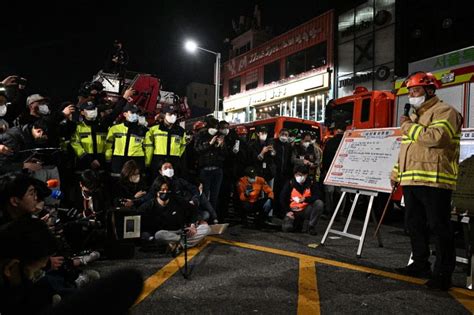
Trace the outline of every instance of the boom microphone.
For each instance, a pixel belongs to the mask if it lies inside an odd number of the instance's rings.
[[[404,116],[410,117],[409,116],[409,112],[411,108],[411,104],[410,103],[406,103],[404,107]]]

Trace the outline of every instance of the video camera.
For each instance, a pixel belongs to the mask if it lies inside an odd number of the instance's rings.
[[[91,91],[95,90],[98,91],[98,96],[104,89],[104,87],[102,83],[98,81],[94,81],[90,82],[84,82],[81,86],[79,90],[79,95],[84,97],[88,97],[91,96]]]

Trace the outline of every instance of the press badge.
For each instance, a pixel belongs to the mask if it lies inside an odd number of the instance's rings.
[[[266,162],[263,162],[262,164],[262,168],[265,169],[266,169]]]

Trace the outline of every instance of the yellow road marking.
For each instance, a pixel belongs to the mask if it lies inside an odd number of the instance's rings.
[[[471,291],[467,291],[459,288],[451,288],[449,292],[452,296],[468,310],[473,314],[474,314],[474,303],[473,294],[469,294],[467,293],[472,293]]]
[[[319,294],[317,288],[317,283],[316,268],[314,260],[303,259],[299,259],[299,270],[298,293],[298,300],[297,313],[298,315],[309,314],[320,314],[320,305]]]
[[[319,263],[355,271],[363,272],[397,280],[422,285],[427,281],[417,278],[411,277],[367,267],[345,263],[313,256],[263,246],[246,243],[227,240],[215,237],[207,237],[206,241],[200,246],[193,248],[188,251],[188,259],[189,261],[212,242],[280,255],[299,259],[299,279],[298,314],[320,314],[320,302],[317,287],[317,280],[315,263]],[[179,270],[179,266],[184,264],[184,255],[182,254],[174,259],[145,281],[144,290],[135,303],[135,305],[139,303],[165,282]],[[449,292],[456,300],[472,313],[474,313],[474,292],[466,289],[456,288],[452,288]]]
[[[356,271],[368,273],[392,279],[420,285],[424,284],[427,280],[402,275],[386,271],[376,269],[332,260],[283,250],[257,245],[247,243],[237,242],[227,240],[214,237],[208,237],[211,241],[224,244],[260,251],[276,254],[289,257],[293,257],[302,260],[310,260],[318,263]],[[473,298],[474,296],[474,291],[460,288],[452,288],[449,292],[455,296]],[[464,305],[466,304],[457,299]]]
[[[139,304],[143,300],[160,286],[177,272],[184,263],[184,255],[182,252],[179,256],[172,260],[157,272],[151,276],[146,280],[144,284],[144,288],[141,294],[135,303],[135,305]],[[197,246],[188,250],[188,262],[207,246],[210,242],[206,240],[199,246]]]

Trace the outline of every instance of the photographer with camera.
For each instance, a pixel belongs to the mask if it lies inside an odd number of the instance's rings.
[[[112,51],[109,54],[105,63],[104,68],[104,72],[111,73],[119,74],[121,77],[125,71],[125,67],[129,61],[129,57],[127,53],[123,48],[123,43],[119,40],[114,40]]]
[[[249,145],[249,161],[251,166],[255,167],[258,176],[263,177],[270,186],[273,187],[273,180],[275,176],[276,171],[275,158],[276,152],[273,146],[273,134],[268,139],[268,129],[264,126],[257,128],[257,139],[251,141]]]
[[[190,247],[197,245],[211,231],[207,224],[196,225],[197,215],[195,208],[184,199],[177,195],[172,191],[170,182],[167,177],[158,177],[155,181],[152,188],[154,195],[153,199],[143,204],[139,209],[142,214],[141,226],[142,235],[142,239],[150,240],[152,235],[157,243],[169,245],[173,251],[179,251],[180,246],[183,246],[182,237],[183,232],[187,234],[187,246]]]
[[[4,79],[0,84],[0,134],[6,131],[9,127],[13,126],[15,119],[19,116],[23,109],[24,108],[20,105],[24,100],[24,92],[26,87],[27,81],[26,79],[16,75],[12,75]]]

